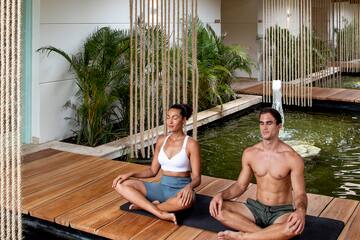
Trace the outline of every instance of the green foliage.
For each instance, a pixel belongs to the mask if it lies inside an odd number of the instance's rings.
[[[81,51],[74,55],[69,55],[60,49],[50,46],[40,48],[38,51],[49,54],[53,52],[58,54],[66,59],[70,65],[70,71],[75,72],[78,89],[76,96],[76,102],[67,101],[63,107],[70,108],[74,111],[76,117],[72,118],[76,128],[74,131],[76,135],[78,144],[83,144],[93,146],[107,142],[117,136],[120,130],[126,131],[128,125],[129,73],[129,34],[127,30],[113,30],[108,27],[104,27],[91,34],[85,41]],[[113,125],[117,124],[116,129]]]
[[[217,105],[234,99],[234,93],[230,86],[231,81],[234,77],[232,73],[237,69],[243,70],[250,75],[253,64],[249,57],[241,47],[237,45],[233,46],[224,45],[224,37],[218,37],[209,25],[205,26],[199,21],[197,23],[197,61],[199,73],[199,111],[204,110]],[[189,32],[189,36],[191,36],[191,32]]]
[[[163,46],[169,44],[169,37],[158,27],[153,28],[144,23],[139,23],[137,30],[133,37],[133,45],[137,39],[138,51],[130,50],[130,34],[128,30],[114,30],[107,27],[99,29],[89,36],[84,43],[80,52],[71,56],[60,49],[50,46],[42,47],[37,51],[48,54],[55,53],[63,57],[70,65],[70,71],[75,74],[78,90],[75,95],[76,101],[67,101],[64,106],[73,110],[75,117],[69,118],[75,127],[73,130],[76,136],[77,143],[92,146],[96,146],[116,139],[119,135],[127,132],[129,121],[130,85],[130,52],[133,51],[133,57],[137,56],[138,64],[140,57],[140,44],[145,44],[142,70],[144,79],[150,79],[158,74],[160,81],[162,77],[162,66]],[[230,87],[231,79],[235,78],[231,75],[237,68],[250,73],[253,64],[245,52],[238,46],[226,46],[222,39],[218,37],[210,26],[205,27],[198,20],[198,52],[197,59],[199,70],[199,111],[203,110],[234,99],[234,93]],[[170,78],[174,70],[173,56],[179,54],[181,59],[182,49],[175,46],[170,49]],[[136,68],[138,79],[137,78],[138,93],[140,89],[140,63]],[[152,63],[152,56],[158,56],[158,65],[156,69]],[[191,76],[192,68],[190,55],[189,62],[188,76]],[[180,62],[180,79],[185,74],[182,70],[182,62]],[[160,97],[157,101],[161,102],[161,94],[162,90],[160,84],[159,89]],[[150,91],[145,91],[146,100]],[[188,33],[191,41],[191,28]],[[155,51],[152,45],[154,39]],[[162,110],[160,107],[159,113],[160,117]],[[140,111],[136,116],[140,117]],[[145,103],[145,113],[147,107]]]

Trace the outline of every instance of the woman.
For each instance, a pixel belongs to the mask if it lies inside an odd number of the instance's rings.
[[[200,149],[198,143],[183,132],[183,127],[186,123],[186,120],[192,115],[192,108],[185,104],[176,104],[171,106],[167,113],[166,122],[168,128],[172,133],[167,136],[160,136],[157,140],[153,158],[151,166],[143,172],[135,172],[119,175],[113,182],[113,188],[131,203],[129,209],[136,209],[140,208],[145,210],[164,220],[171,221],[177,224],[174,212],[189,208],[193,203],[195,199],[195,194],[193,189],[199,185],[201,181],[200,166]],[[128,178],[130,177],[141,178],[148,178],[156,176],[160,169],[164,172],[159,183],[150,183]]]

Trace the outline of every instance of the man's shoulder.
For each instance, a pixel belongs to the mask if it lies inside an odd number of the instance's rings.
[[[258,143],[254,145],[246,148],[244,151],[244,154],[248,155],[255,154],[262,150],[261,145],[262,144]]]
[[[294,158],[301,158],[301,156],[289,145],[283,142],[282,141],[281,148],[281,152],[287,155],[287,157]]]
[[[284,148],[282,152],[284,154],[284,158],[288,160],[289,164],[294,166],[295,167],[299,167],[300,165],[304,165],[304,161],[302,157],[290,146],[284,143]]]

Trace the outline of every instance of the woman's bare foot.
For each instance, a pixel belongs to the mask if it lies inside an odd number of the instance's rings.
[[[129,206],[129,210],[138,210],[142,209],[142,208],[134,204],[130,204]],[[157,200],[156,200],[152,202],[154,205],[160,204],[161,203]]]
[[[230,231],[226,230],[228,231],[219,232],[218,235],[218,239],[221,240],[243,240],[243,233],[239,232]]]
[[[177,224],[177,222],[176,217],[174,213],[164,212],[166,211],[161,211],[158,217],[163,220],[170,221],[171,221],[175,224]]]
[[[130,204],[129,206],[129,210],[136,210],[141,209],[141,208],[134,204]]]

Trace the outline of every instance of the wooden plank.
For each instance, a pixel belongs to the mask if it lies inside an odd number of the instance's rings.
[[[62,152],[58,154],[57,154],[44,158],[40,159],[42,160],[33,161],[22,166],[22,177],[24,178],[32,176],[39,174],[43,174],[49,172],[76,162],[77,161],[85,157],[85,155],[74,154],[72,153]]]
[[[73,220],[78,218],[86,214],[93,212],[99,208],[100,208],[108,203],[118,200],[123,198],[115,191],[112,191],[92,201],[86,203],[59,216],[55,218],[55,222],[56,222],[63,225],[69,225]],[[149,182],[154,181],[158,181],[159,177],[160,176],[157,176],[153,178],[143,179],[142,180]]]
[[[339,240],[351,240],[360,239],[360,232],[359,228],[360,224],[360,205],[358,204],[353,214],[345,226],[343,230],[338,239]]]
[[[63,184],[66,182],[71,180],[77,173],[82,172],[86,172],[96,167],[103,163],[103,160],[99,160],[93,157],[89,157],[80,160],[75,163],[59,169],[43,174],[25,178],[23,179],[22,188],[22,195],[27,196],[34,192],[40,191],[44,189],[48,186],[55,185],[60,183]]]
[[[345,92],[346,94],[346,89],[340,89],[342,88],[337,89],[327,88],[323,90],[323,95],[327,95],[321,98],[323,99],[320,100],[326,100],[330,101],[333,100],[332,96],[339,94],[343,94]]]
[[[69,211],[74,208],[93,200],[114,190],[112,187],[112,182],[117,175],[125,173],[138,170],[146,167],[141,165],[130,164],[123,166],[124,165],[113,164],[112,170],[106,172],[99,177],[95,180],[88,183],[81,188],[63,195],[57,199],[53,199],[44,203],[40,205],[35,206],[29,209],[29,211],[32,216],[51,221],[54,221],[55,217],[63,214]]]
[[[36,160],[40,160],[40,159],[49,157],[54,155],[57,154],[61,153],[61,151],[49,148],[47,149],[46,149],[36,152],[24,155],[21,158],[21,163],[24,164],[29,163]]]
[[[160,220],[158,220],[148,226],[142,231],[130,239],[133,240],[144,240],[142,239],[151,240],[158,240],[165,239],[176,230],[180,227],[179,226],[174,224],[173,223]]]
[[[74,208],[67,212],[56,217],[55,220],[56,223],[66,226],[70,226],[70,222],[74,221],[73,220],[90,213],[93,212],[109,203],[123,198],[115,191],[112,191],[98,198],[88,202],[78,207]]]
[[[355,210],[359,202],[354,200],[344,199],[334,198],[321,214],[320,216],[335,219],[342,221],[346,224]]]
[[[214,181],[207,186],[200,190],[199,193],[200,193],[204,195],[212,196],[216,195],[219,192],[225,189],[235,182],[234,180],[223,179],[219,179],[215,181]]]
[[[28,195],[23,197],[23,208],[29,210],[47,201],[49,201],[69,192],[71,192],[83,185],[87,184],[117,169],[114,165],[109,162],[105,162],[100,166],[92,169],[86,172],[81,172],[74,176],[70,178],[70,180],[64,183],[59,183],[55,185],[51,185],[46,188],[42,190]],[[124,165],[120,165],[119,167],[124,167]]]
[[[178,240],[182,239],[191,240],[196,238],[196,237],[204,230],[200,229],[186,226],[182,226],[178,229],[167,238],[165,239],[170,240]]]
[[[112,222],[127,212],[120,210],[120,206],[126,202],[126,200],[122,198],[118,198],[117,200],[110,202],[99,208],[89,213],[74,219],[70,222],[70,226],[73,228],[88,232],[93,234],[98,229],[107,224]]]
[[[319,216],[322,211],[323,211],[333,198],[333,197],[326,196],[308,193],[307,195],[308,197],[308,203],[307,214],[310,215],[315,216]]]
[[[202,232],[195,238],[193,239],[196,240],[215,240],[219,239],[217,237],[217,233],[208,231],[204,231]]]
[[[313,99],[322,100],[328,100],[332,99],[329,97],[335,94],[340,93],[344,91],[345,91],[345,89],[327,88],[318,88],[314,87],[312,93]]]
[[[112,239],[127,240],[129,239],[146,227],[157,220],[157,219],[137,214],[129,213],[125,213],[118,218],[114,221],[102,227],[96,231],[96,234],[105,237]]]
[[[356,99],[360,97],[360,90],[351,89],[347,89],[343,91],[329,96],[327,100],[337,101],[348,102],[355,102]]]

